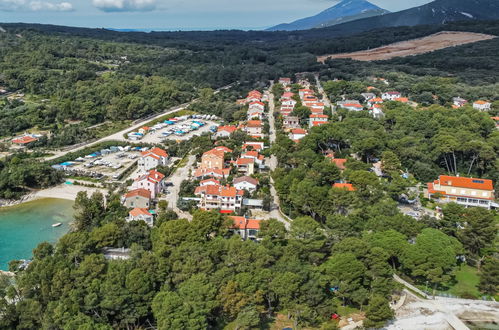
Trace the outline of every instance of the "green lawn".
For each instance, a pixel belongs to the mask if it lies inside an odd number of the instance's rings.
[[[482,295],[477,288],[479,283],[479,278],[478,271],[476,268],[466,265],[461,265],[460,269],[456,273],[456,283],[450,286],[448,290],[443,291],[443,293],[447,293],[464,298],[480,298]]]

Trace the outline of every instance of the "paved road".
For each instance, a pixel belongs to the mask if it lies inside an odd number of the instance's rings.
[[[73,148],[67,148],[66,150],[58,151],[53,155],[45,158],[46,162],[47,161],[66,155],[68,153],[78,151],[106,141],[120,140],[124,140],[123,135],[127,133],[138,129],[143,126],[145,122],[148,122],[162,117],[169,114],[185,109],[192,103],[199,99],[195,99],[191,101],[168,109],[156,115],[149,117],[136,121],[130,126],[120,131],[95,141],[87,143],[82,144],[77,147]],[[214,94],[218,94],[221,90],[226,90],[232,87],[235,84],[231,84],[220,88],[214,91]]]
[[[331,107],[332,111],[333,111],[332,103],[331,102],[327,94],[324,90],[320,81],[318,73],[314,75],[316,82],[316,83],[319,93],[321,93],[324,103],[326,107]]]
[[[177,206],[177,204],[179,197],[180,185],[184,180],[188,179],[189,174],[189,170],[192,170],[195,164],[196,158],[194,155],[189,155],[187,164],[183,167],[180,167],[165,181],[170,182],[174,185],[167,188],[168,194],[164,197],[160,199],[168,201],[168,207],[172,209],[182,218],[188,219],[189,221],[192,220],[192,215],[179,209]]]
[[[273,197],[273,205],[271,206],[270,217],[278,220],[283,223],[288,230],[291,228],[290,219],[282,215],[280,211],[280,202],[279,197],[275,188],[274,183],[272,177],[270,179],[270,192]],[[269,112],[268,116],[270,129],[269,139],[271,144],[275,143],[276,139],[275,119],[273,114],[275,110],[274,95],[270,92],[268,93],[269,101]],[[271,155],[269,163],[269,167],[272,172],[277,168],[278,164],[277,159],[275,155]]]

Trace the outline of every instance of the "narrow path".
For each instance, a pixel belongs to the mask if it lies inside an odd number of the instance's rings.
[[[282,214],[280,210],[280,202],[279,197],[275,188],[273,180],[271,176],[270,181],[270,192],[273,199],[273,204],[271,207],[270,215],[284,224],[287,230],[289,230],[291,226],[290,219]],[[269,104],[269,112],[268,116],[270,129],[269,133],[269,139],[271,144],[275,143],[276,139],[276,133],[274,113],[275,109],[274,96],[269,90],[268,94]],[[271,155],[269,163],[269,167],[272,173],[276,169],[278,165],[278,161],[275,155]]]
[[[175,211],[179,216],[180,218],[184,218],[190,221],[192,220],[192,216],[190,213],[182,211],[177,207],[177,203],[179,199],[180,186],[183,180],[188,179],[189,175],[189,170],[191,170],[197,158],[193,155],[189,155],[187,164],[185,166],[177,168],[175,172],[171,174],[167,181],[172,183],[174,185],[167,188],[169,193],[165,195],[166,196],[159,199],[168,201],[168,207]]]

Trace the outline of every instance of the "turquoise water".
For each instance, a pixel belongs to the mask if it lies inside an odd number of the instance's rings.
[[[72,219],[73,210],[72,209],[73,201],[57,199],[43,199],[31,202],[12,207],[4,208],[0,208],[0,270],[7,270],[9,261],[16,259],[30,259],[32,256],[32,250],[40,243],[44,241],[54,243],[69,230],[69,224]],[[52,224],[60,222],[63,224],[59,227],[52,227]]]

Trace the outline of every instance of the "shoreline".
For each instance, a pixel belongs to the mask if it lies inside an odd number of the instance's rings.
[[[93,188],[84,186],[76,185],[69,185],[65,183],[49,188],[36,191],[23,196],[17,200],[0,200],[0,209],[2,209],[17,206],[34,201],[47,198],[70,200],[73,201],[76,199],[77,194],[81,191],[86,191],[90,195],[95,192],[99,191],[105,195],[107,194],[107,189],[99,188]]]

